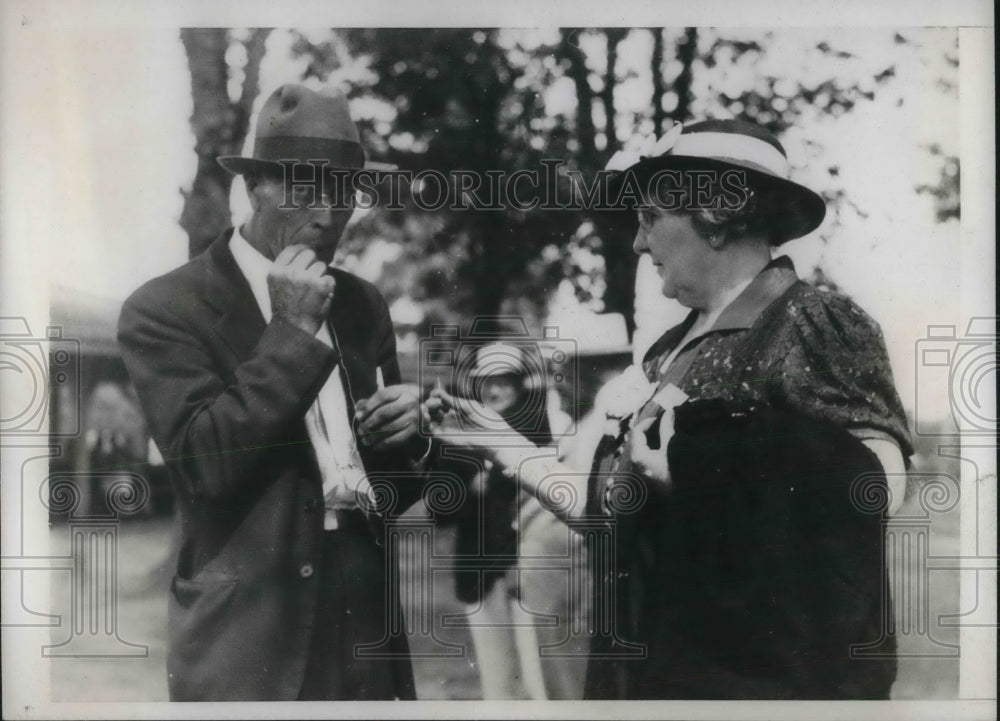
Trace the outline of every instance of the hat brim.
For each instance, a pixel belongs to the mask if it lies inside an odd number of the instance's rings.
[[[691,156],[666,155],[653,158],[646,158],[616,175],[608,183],[609,198],[617,198],[628,174],[632,174],[642,188],[658,172],[666,170],[711,170],[720,172],[736,170],[746,174],[748,186],[771,189],[770,213],[774,216],[772,221],[773,227],[772,244],[777,245],[807,235],[822,224],[826,213],[826,204],[822,197],[810,189],[793,181],[755,169],[715,159]],[[607,220],[625,223],[628,213],[634,218],[635,210],[631,204],[624,204],[599,213]]]
[[[218,156],[217,161],[223,168],[231,173],[241,175],[250,173],[271,172],[283,173],[283,166],[276,162],[241,156]],[[363,170],[387,171],[396,170],[398,166],[391,164],[366,161]],[[351,169],[355,172],[362,169]]]
[[[488,368],[484,369],[480,368],[475,368],[469,371],[468,376],[471,378],[496,377],[526,377],[533,374],[523,370],[508,369],[500,370]]]

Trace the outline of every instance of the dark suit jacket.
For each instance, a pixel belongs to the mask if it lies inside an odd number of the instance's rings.
[[[182,517],[182,545],[170,595],[168,671],[172,700],[295,700],[301,688],[316,605],[318,556],[324,531],[321,475],[303,418],[335,364],[339,364],[349,397],[360,399],[376,391],[376,369],[380,367],[386,386],[401,382],[393,330],[386,303],[372,285],[348,273],[335,270],[337,284],[330,319],[337,350],[277,317],[266,324],[249,286],[228,248],[231,229],[193,261],[143,286],[125,302],[118,327],[121,350],[154,437],[167,463]],[[390,482],[398,498],[396,513],[418,498],[420,477],[402,455],[359,449],[372,483]],[[399,697],[413,697],[412,673],[406,659],[397,673]],[[392,647],[405,653],[405,637]]]

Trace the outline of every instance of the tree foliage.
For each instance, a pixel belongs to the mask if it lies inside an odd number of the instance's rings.
[[[850,114],[893,85],[897,69],[891,61],[877,67],[831,40],[819,40],[806,50],[801,73],[787,66],[788,50],[773,34],[687,29],[566,28],[549,31],[480,28],[414,29],[334,29],[324,36],[296,34],[292,54],[305,61],[303,78],[341,84],[350,97],[368,154],[411,170],[504,172],[541,168],[544,160],[561,160],[564,166],[556,181],[559,194],[569,194],[568,169],[591,175],[630,137],[664,132],[671,122],[700,117],[737,117],[757,122],[777,133]],[[636,263],[628,227],[576,209],[522,211],[502,203],[498,209],[421,211],[404,192],[404,211],[372,210],[350,228],[343,244],[345,263],[377,268],[381,287],[391,302],[406,298],[420,311],[404,321],[418,332],[437,322],[464,322],[478,315],[518,313],[538,323],[559,283],[570,282],[579,301],[597,310],[622,312],[631,332]],[[256,87],[256,74],[267,31],[248,31],[239,37],[222,30],[193,30],[182,34],[191,62],[199,168],[182,219],[196,249],[228,222],[228,178],[214,166],[214,155],[240,149]],[[932,148],[941,157],[941,182],[914,188],[937,199],[939,220],[958,216],[958,159]],[[866,215],[840,181],[836,164],[829,164],[822,192],[830,207],[832,233],[845,212]],[[241,95],[228,99],[226,51],[235,41],[244,45],[247,59]],[[812,159],[823,155],[807,132],[801,135]],[[897,34],[890,42],[904,49],[910,41]]]
[[[189,239],[189,257],[201,253],[230,223],[229,194],[232,176],[215,162],[218,156],[240,154],[246,135],[253,103],[258,93],[258,75],[268,29],[251,30],[240,37],[223,28],[186,28],[181,31],[181,38],[188,58],[193,102],[193,111],[190,122],[196,141],[195,151],[198,157],[197,171],[189,191],[182,191],[185,199],[180,222]],[[230,98],[230,87],[235,74],[226,58],[233,44],[238,44],[244,49],[245,59],[239,93],[234,100]]]

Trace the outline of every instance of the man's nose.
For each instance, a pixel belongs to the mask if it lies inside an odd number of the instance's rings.
[[[328,229],[334,226],[336,217],[343,212],[343,208],[337,204],[336,199],[328,193],[324,193],[321,202],[316,210],[315,223],[319,226]]]
[[[333,224],[334,214],[334,210],[325,198],[323,203],[326,203],[326,207],[317,210],[314,222],[318,226],[327,229],[331,228]]]

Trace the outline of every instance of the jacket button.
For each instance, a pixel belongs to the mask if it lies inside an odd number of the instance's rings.
[[[302,578],[309,578],[313,575],[314,571],[312,564],[306,563],[301,566],[299,573]]]

